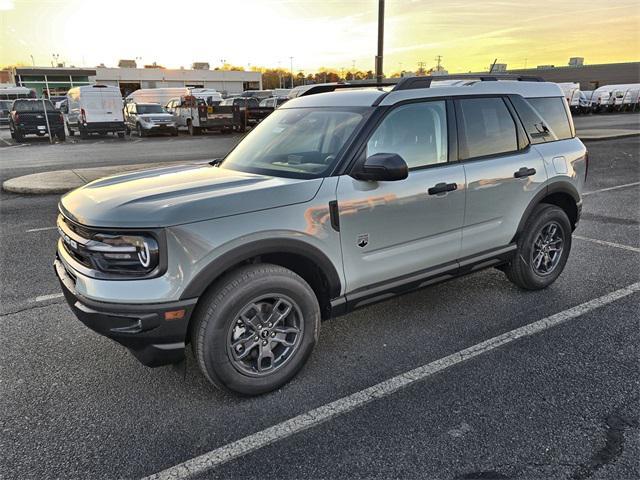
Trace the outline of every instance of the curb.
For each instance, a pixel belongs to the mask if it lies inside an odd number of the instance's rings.
[[[587,135],[585,136],[577,135],[579,139],[585,141],[608,140],[612,140],[640,136],[640,132],[634,132],[632,133],[625,133],[610,135],[600,135],[602,136],[594,135]]]
[[[2,189],[7,192],[21,194],[39,195],[62,194],[98,179],[123,173],[145,170],[160,167],[167,167],[179,164],[186,165],[194,162],[183,161],[181,162],[168,162],[112,166],[62,170],[51,171],[31,174],[6,180],[2,184]]]

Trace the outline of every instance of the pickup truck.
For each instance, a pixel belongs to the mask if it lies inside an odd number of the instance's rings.
[[[18,142],[23,142],[25,135],[32,134],[43,136],[49,133],[48,126],[53,134],[61,141],[66,139],[63,114],[55,108],[49,100],[33,99],[17,99],[13,103],[9,116],[9,126],[11,137]],[[45,107],[46,109],[46,119],[45,116]]]
[[[237,129],[238,131],[244,132],[248,126],[254,126],[268,116],[275,109],[272,107],[261,107],[258,99],[253,97],[233,97],[222,100],[221,106],[235,106],[239,108],[241,122]]]
[[[186,127],[190,135],[198,135],[204,130],[211,130],[225,132],[230,132],[240,127],[242,121],[240,109],[234,105],[229,106],[217,105],[208,105],[203,99],[189,95],[173,99],[166,104],[165,109],[176,118],[176,123],[178,127]]]

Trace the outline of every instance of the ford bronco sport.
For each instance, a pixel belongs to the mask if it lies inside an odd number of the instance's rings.
[[[291,379],[306,362],[318,338],[320,321],[404,292],[489,267],[498,267],[520,288],[533,290],[547,287],[559,277],[570,254],[572,235],[581,214],[581,193],[587,172],[587,151],[576,134],[563,93],[557,85],[529,78],[491,76],[433,81],[428,77],[403,78],[394,88],[331,86],[332,92],[314,94],[313,88],[282,106],[260,124],[223,159],[204,164],[167,167],[100,179],[67,194],[59,201],[59,238],[55,266],[65,297],[78,318],[90,328],[126,346],[144,365],[155,366],[181,361],[189,343],[203,373],[213,384],[241,394],[258,394],[278,388]]]

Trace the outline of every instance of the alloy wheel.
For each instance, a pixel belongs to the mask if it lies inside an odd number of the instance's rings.
[[[531,266],[537,275],[544,276],[551,274],[560,262],[564,246],[564,234],[560,225],[557,222],[553,221],[544,225],[536,235],[531,253]]]
[[[242,373],[252,376],[266,376],[286,365],[300,345],[303,335],[304,323],[300,308],[292,299],[280,294],[271,294],[259,297],[245,305],[230,326],[227,337],[227,352],[233,366]]]

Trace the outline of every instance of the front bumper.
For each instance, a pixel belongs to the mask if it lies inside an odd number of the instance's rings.
[[[184,356],[185,345],[188,323],[196,304],[197,299],[169,303],[149,304],[120,304],[97,302],[83,297],[76,292],[74,278],[66,269],[61,260],[57,258],[54,262],[54,269],[59,280],[64,296],[77,318],[89,328],[127,347],[138,360],[146,366],[153,367],[179,362]],[[169,320],[165,318],[165,312],[174,312],[184,310],[182,318]]]
[[[142,128],[148,133],[167,133],[177,131],[177,126],[174,124],[151,124],[147,123],[145,124],[141,123]]]

